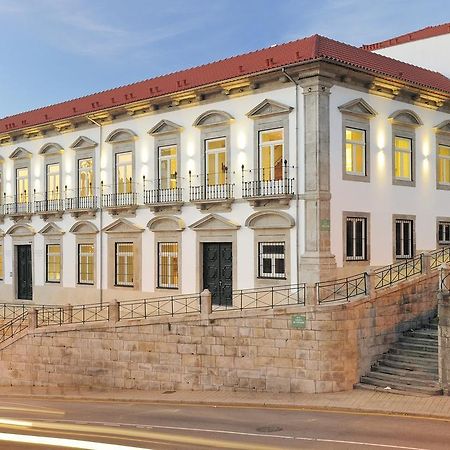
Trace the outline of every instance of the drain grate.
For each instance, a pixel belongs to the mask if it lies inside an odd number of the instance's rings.
[[[268,425],[270,426],[264,426],[256,428],[256,431],[261,432],[265,432],[269,433],[282,431],[284,429],[281,427],[273,425],[272,426]]]

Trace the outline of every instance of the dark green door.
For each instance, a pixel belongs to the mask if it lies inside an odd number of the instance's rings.
[[[203,243],[203,289],[209,289],[212,295],[212,301],[214,305],[219,305],[226,306],[232,304],[232,243]]]
[[[17,248],[17,281],[18,299],[28,300],[32,300],[32,268],[31,249],[31,245],[18,245]]]

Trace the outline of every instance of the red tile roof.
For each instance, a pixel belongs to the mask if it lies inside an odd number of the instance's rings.
[[[297,63],[312,61],[321,59],[337,62],[378,75],[392,77],[419,86],[438,90],[450,95],[450,80],[441,74],[408,64],[318,35],[271,47],[192,68],[128,85],[11,116],[0,119],[0,133],[17,130],[86,114],[98,112],[110,108],[196,88],[219,82],[263,72]]]
[[[441,35],[450,33],[450,23],[446,23],[439,25],[435,26],[431,26],[409,33],[376,43],[363,45],[362,48],[366,50],[371,51],[377,50],[414,41],[425,39]]]

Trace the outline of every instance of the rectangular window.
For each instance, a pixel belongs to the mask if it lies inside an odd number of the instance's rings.
[[[158,242],[158,288],[178,288],[178,243],[174,242]]]
[[[119,194],[132,193],[132,152],[126,152],[122,153],[116,153],[116,193]]]
[[[52,283],[59,283],[61,276],[61,261],[60,244],[47,244],[46,247],[46,281]]]
[[[438,243],[442,245],[449,245],[450,243],[450,222],[439,222],[438,225]]]
[[[445,185],[450,185],[450,146],[442,145],[438,145],[438,183]]]
[[[29,200],[29,179],[28,168],[20,168],[16,170],[16,189],[17,203],[27,203]]]
[[[411,258],[414,256],[413,245],[413,221],[411,220],[396,219],[395,224],[395,241],[396,259],[402,259]]]
[[[94,183],[93,162],[93,158],[78,159],[78,193],[79,197],[93,197]]]
[[[0,244],[0,280],[3,280],[4,278],[4,268],[3,263],[4,265],[3,248],[3,244]]]
[[[346,260],[350,261],[359,260],[367,260],[367,219],[363,217],[346,217]]]
[[[159,189],[176,189],[177,185],[177,146],[173,145],[171,146],[167,146],[159,147]]]
[[[261,181],[282,180],[283,178],[283,168],[284,146],[284,128],[276,129],[260,131],[258,136],[259,142],[259,160],[260,168],[259,166],[260,174],[259,178]]]
[[[206,161],[206,185],[221,185],[226,183],[227,164],[226,155],[226,138],[217,138],[215,139],[209,139],[205,141]]]
[[[46,186],[47,190],[47,200],[58,200],[60,197],[60,163],[55,163],[53,164],[47,164],[46,169],[47,182]]]
[[[285,242],[259,242],[259,267],[258,274],[259,278],[284,279],[286,278],[285,267]]]
[[[133,243],[129,242],[121,242],[115,244],[115,286],[134,287],[134,278],[133,274],[134,268],[134,254]]]
[[[94,283],[94,244],[90,243],[84,244],[78,244],[78,284],[93,285]]]
[[[395,178],[401,180],[412,181],[412,139],[403,137],[395,136],[394,141],[394,170]]]
[[[346,127],[345,132],[346,136],[345,151],[346,149],[345,158],[345,170],[348,175],[366,176],[366,134],[365,130],[362,130]]]

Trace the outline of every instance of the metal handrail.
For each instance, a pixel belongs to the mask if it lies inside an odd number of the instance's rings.
[[[28,312],[24,312],[24,313],[17,316],[6,323],[0,326],[0,344],[12,338],[20,332],[24,330],[28,327]]]
[[[421,274],[423,270],[423,253],[413,258],[409,259],[375,270],[373,275],[377,278],[374,288],[377,290],[397,283],[405,280],[413,276]]]
[[[316,289],[317,300],[319,304],[324,303],[346,301],[350,301],[351,298],[363,295],[367,295],[368,290],[367,277],[366,273],[362,273],[354,276],[325,282],[319,282],[315,283]]]
[[[436,269],[441,265],[446,263],[450,263],[450,247],[444,247],[430,252],[430,260],[431,258],[430,265],[431,269]]]

